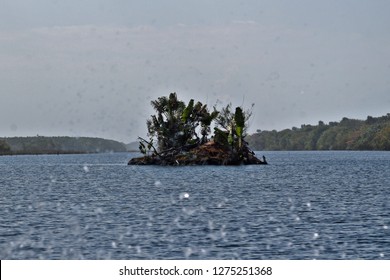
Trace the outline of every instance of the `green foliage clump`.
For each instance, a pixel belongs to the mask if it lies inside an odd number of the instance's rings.
[[[175,149],[189,145],[194,145],[204,143],[207,141],[207,137],[210,132],[210,126],[213,120],[217,117],[218,113],[215,108],[211,113],[208,109],[207,105],[203,105],[200,101],[196,103],[192,98],[187,106],[183,101],[178,100],[176,93],[171,93],[169,97],[163,96],[151,102],[152,105],[156,112],[156,115],[152,115],[151,119],[147,120],[148,136],[149,134],[150,140],[148,141],[141,138],[141,152],[146,153],[142,146],[145,142],[148,146],[150,151],[152,147],[153,139],[157,140],[158,149],[155,150],[163,151],[171,149]],[[197,130],[201,130],[199,136]]]
[[[236,107],[234,112],[230,103],[219,111],[215,107],[210,111],[207,106],[199,102],[195,102],[193,98],[187,104],[177,98],[176,93],[172,93],[168,96],[160,97],[151,103],[156,112],[147,122],[148,133],[149,139],[139,138],[140,142],[139,149],[146,157],[135,159],[129,164],[179,164],[179,159],[183,162],[191,163],[208,162],[214,164],[221,164],[260,163],[260,161],[254,157],[254,153],[250,151],[245,140],[248,121],[251,115],[251,110],[245,111],[240,107]],[[210,135],[212,126],[214,126],[214,135]],[[192,157],[188,156],[190,153]]]

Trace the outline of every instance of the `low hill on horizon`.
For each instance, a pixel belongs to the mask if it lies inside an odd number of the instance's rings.
[[[378,117],[374,117],[368,116],[366,120],[349,119],[345,117],[339,122],[330,122],[329,124],[319,121],[318,125],[303,125],[299,128],[286,129],[279,131],[274,130],[270,131],[263,131],[259,130],[255,133],[246,137],[250,147],[254,150],[352,150],[390,150],[390,112],[386,116]]]
[[[41,136],[35,136],[33,137],[8,137],[0,138],[0,154],[53,154],[76,153],[90,153],[113,152],[126,152],[127,150],[125,144],[114,140],[109,140],[100,138],[86,137],[80,137],[58,136],[53,137]]]
[[[131,142],[125,145],[127,149],[127,151],[132,152],[139,152],[139,141],[135,141]]]

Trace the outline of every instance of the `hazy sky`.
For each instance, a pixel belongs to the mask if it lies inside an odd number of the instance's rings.
[[[210,105],[231,103],[248,107],[255,102],[250,131],[290,128],[302,124],[315,124],[319,121],[337,121],[344,117],[365,119],[367,115],[378,116],[390,113],[390,1],[384,0],[241,0],[157,0],[153,1],[109,0],[0,0],[0,136],[52,135],[95,136],[128,142],[146,134],[146,120],[153,112],[150,105],[151,100],[175,91],[182,100],[194,98]]]

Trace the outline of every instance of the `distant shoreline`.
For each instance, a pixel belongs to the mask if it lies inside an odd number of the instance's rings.
[[[299,128],[286,129],[279,131],[263,131],[259,130],[252,135],[248,135],[247,140],[251,149],[265,151],[314,151],[329,150],[334,151],[338,150],[343,151],[390,151],[390,113],[384,116],[378,117],[368,116],[366,120],[349,119],[345,117],[339,122],[331,122],[327,124],[319,120],[318,125],[303,125]]]
[[[43,151],[41,152],[16,152],[4,153],[0,153],[0,156],[9,156],[28,155],[58,155],[75,154],[96,154],[100,152],[92,152],[74,151],[57,151],[59,152],[54,151],[50,152]]]
[[[49,155],[62,154],[89,154],[109,152],[127,152],[128,150],[125,144],[114,140],[109,140],[101,138],[83,137],[55,136],[56,137],[38,136],[32,137],[6,137],[0,138],[0,155],[38,155],[45,154]]]

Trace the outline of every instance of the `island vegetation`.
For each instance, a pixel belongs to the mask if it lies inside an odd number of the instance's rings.
[[[339,122],[331,122],[327,124],[320,120],[317,125],[303,125],[299,128],[286,129],[281,131],[263,131],[259,130],[246,138],[249,143],[255,150],[347,150],[390,150],[390,113],[385,116],[377,117],[368,116],[366,120],[349,119],[345,117]]]
[[[139,150],[145,156],[138,158],[134,158],[129,161],[129,165],[133,164],[137,165],[144,164],[171,165],[228,165],[251,164],[264,164],[266,160],[259,160],[249,148],[245,139],[247,132],[248,120],[251,115],[251,110],[244,111],[241,107],[236,107],[234,111],[232,105],[230,104],[218,111],[215,106],[211,111],[206,105],[191,99],[188,104],[178,99],[176,93],[172,93],[168,96],[160,97],[150,103],[156,112],[147,122],[148,135],[149,139],[139,138]],[[211,136],[211,130],[212,126],[214,132]]]
[[[126,152],[127,150],[125,144],[116,141],[99,138],[85,137],[56,137],[37,136],[33,137],[9,137],[0,139],[0,154],[5,155],[30,154],[67,154],[88,153],[111,152]]]

